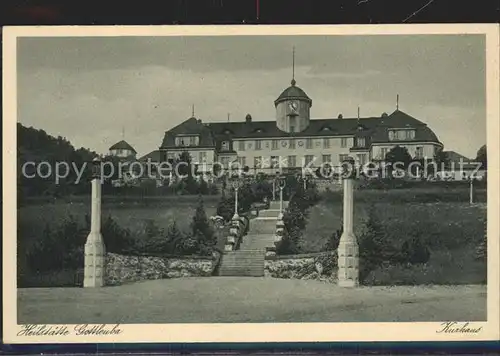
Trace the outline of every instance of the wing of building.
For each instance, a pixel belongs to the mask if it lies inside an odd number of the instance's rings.
[[[336,166],[348,156],[355,158],[360,164],[384,159],[386,153],[393,147],[397,145],[406,147],[411,155],[416,158],[433,158],[437,150],[442,150],[443,146],[434,133],[425,123],[400,110],[377,117],[355,118],[345,118],[341,115],[333,118],[311,119],[310,114],[312,99],[292,80],[291,85],[282,92],[275,101],[275,119],[267,121],[255,120],[249,114],[239,122],[217,122],[207,123],[192,117],[166,132],[159,150],[159,160],[164,161],[174,158],[184,151],[190,152],[193,162],[200,164],[202,170],[211,171],[215,161],[226,167],[237,161],[240,167],[248,167],[250,171],[274,174],[280,167],[286,169],[297,169],[305,166],[318,167],[325,163]]]

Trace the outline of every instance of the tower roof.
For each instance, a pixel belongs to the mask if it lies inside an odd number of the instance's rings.
[[[304,91],[300,87],[296,86],[296,83],[294,79],[292,79],[291,84],[292,85],[285,89],[275,101],[275,105],[282,101],[296,99],[305,101],[309,102],[310,105],[312,105],[312,101]]]
[[[109,148],[109,150],[113,150],[120,149],[129,150],[135,153],[137,153],[135,150],[130,144],[123,140],[122,140],[117,143],[113,145]]]

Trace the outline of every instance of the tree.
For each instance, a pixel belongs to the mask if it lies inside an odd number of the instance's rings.
[[[420,264],[427,263],[430,258],[430,250],[424,242],[421,236],[415,235],[410,239],[404,242],[402,246],[401,253],[403,259],[402,261],[407,263],[414,264]]]
[[[359,237],[360,274],[359,275],[360,281],[363,282],[369,274],[372,271],[380,267],[385,263],[392,262],[395,255],[394,249],[389,242],[385,231],[376,214],[375,206],[370,206],[364,232]]]
[[[205,212],[202,196],[200,194],[198,205],[195,212],[191,225],[192,236],[196,241],[199,253],[203,255],[209,255],[212,251],[217,242],[215,238],[215,234]]]
[[[70,194],[90,193],[90,184],[88,184],[91,173],[91,169],[83,170],[83,177],[78,177],[77,170],[69,168],[67,178],[61,178],[57,184],[54,179],[44,179],[35,174],[33,178],[27,178],[35,173],[35,167],[29,166],[25,176],[20,168],[27,162],[34,162],[39,163],[43,161],[49,163],[53,172],[54,172],[56,161],[60,163],[65,162],[70,168],[72,164],[81,169],[88,165],[97,154],[85,148],[75,149],[68,140],[60,136],[56,137],[50,136],[43,130],[38,130],[32,127],[26,127],[19,123],[17,125],[17,141],[18,187],[19,197],[20,201],[29,196],[51,195],[58,196]]]
[[[407,148],[397,145],[390,150],[386,155],[384,161],[388,164],[388,168],[389,172],[392,177],[394,176],[394,169],[402,170],[406,170],[411,162],[412,162],[412,158],[407,149]]]
[[[165,251],[163,252],[175,253],[179,252],[182,253],[182,247],[183,247],[182,243],[184,237],[182,233],[178,228],[175,219],[169,226],[167,230],[165,242]]]
[[[343,231],[343,223],[341,220],[340,223],[341,224],[340,228],[333,232],[328,239],[323,249],[325,251],[334,251],[338,249],[339,244]]]
[[[486,145],[484,145],[477,151],[476,160],[482,164],[481,168],[483,169],[487,169],[487,150]]]
[[[447,153],[441,149],[437,150],[434,156],[434,161],[437,165],[439,167],[448,167],[450,162],[450,161],[449,157]]]

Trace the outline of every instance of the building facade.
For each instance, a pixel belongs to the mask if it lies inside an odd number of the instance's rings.
[[[239,122],[219,122],[205,123],[193,116],[165,133],[158,155],[160,162],[174,159],[186,151],[190,153],[192,162],[198,164],[201,171],[212,172],[215,161],[226,169],[237,162],[239,167],[247,167],[248,172],[273,174],[284,171],[300,169],[305,166],[312,168],[318,168],[327,163],[336,168],[348,156],[352,156],[360,165],[373,161],[383,160],[390,149],[397,145],[406,147],[413,158],[432,158],[443,146],[434,133],[426,124],[399,110],[378,117],[352,118],[345,118],[340,115],[335,118],[311,119],[312,99],[292,80],[291,85],[282,92],[275,101],[275,119],[270,121],[257,121],[249,114]]]

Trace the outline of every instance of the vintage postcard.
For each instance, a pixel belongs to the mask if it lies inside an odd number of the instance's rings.
[[[168,342],[474,341],[499,339],[499,25],[455,25],[307,26],[183,26],[7,27],[3,29],[3,202],[4,339],[5,343]]]

